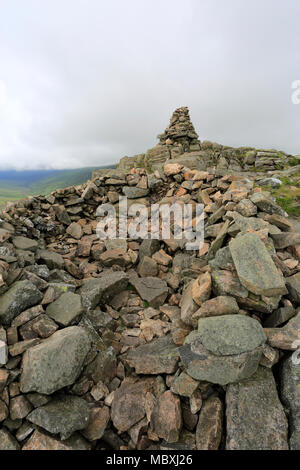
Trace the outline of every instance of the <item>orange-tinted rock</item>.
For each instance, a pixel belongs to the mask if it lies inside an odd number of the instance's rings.
[[[217,396],[212,396],[207,399],[202,406],[200,412],[199,419],[196,430],[196,444],[198,450],[218,450],[221,441],[222,433],[223,410],[223,406],[221,401]]]
[[[174,395],[168,390],[160,396],[151,416],[151,428],[153,432],[161,438],[170,443],[176,442],[178,441],[182,425],[182,416],[181,412],[180,399]]]

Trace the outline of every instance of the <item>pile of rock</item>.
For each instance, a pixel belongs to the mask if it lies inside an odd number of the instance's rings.
[[[132,157],[123,157],[118,164],[118,168],[122,170],[129,170],[135,167],[145,167],[148,171],[161,170],[168,160],[173,160],[190,168],[199,170],[216,169],[224,174],[229,170],[235,172],[245,171],[258,172],[278,172],[288,169],[290,162],[294,165],[297,158],[287,154],[282,151],[257,149],[249,147],[234,148],[222,145],[205,140],[201,142],[199,140],[189,116],[189,111],[187,107],[182,107],[175,110],[171,118],[169,127],[164,132],[158,136],[159,142],[155,147],[142,154],[136,155]],[[297,166],[298,170],[300,166],[300,161],[298,156],[299,164]]]
[[[0,231],[0,449],[269,449],[300,449],[299,366],[295,358],[300,339],[300,234],[269,193],[254,185],[255,178],[219,173],[216,169],[200,170],[172,160],[150,175],[144,168],[127,171],[118,169],[97,173],[93,181],[9,205],[1,214]],[[98,206],[109,202],[118,208],[120,194],[128,197],[128,205],[138,202],[145,204],[204,203],[205,243],[198,251],[185,251],[184,241],[175,239],[149,240],[116,239],[100,240],[96,233]],[[188,116],[184,107],[177,115],[163,138],[166,147],[171,129],[179,130],[181,116]]]

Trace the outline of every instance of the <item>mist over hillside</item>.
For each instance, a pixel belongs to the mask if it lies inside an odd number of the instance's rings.
[[[67,170],[26,170],[22,171],[12,170],[0,170],[0,206],[2,206],[9,201],[15,201],[30,195],[36,195],[41,194],[45,195],[56,189],[66,187],[72,185],[78,185],[90,179],[94,170],[105,168],[113,168],[115,165],[106,165],[108,166],[96,167],[90,167]]]

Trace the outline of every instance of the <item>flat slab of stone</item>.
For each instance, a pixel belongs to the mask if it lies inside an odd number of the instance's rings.
[[[82,297],[82,303],[85,308],[93,309],[101,302],[105,302],[121,291],[127,288],[128,281],[128,277],[125,272],[119,271],[121,272],[113,272],[105,273],[98,278],[85,280],[80,290],[80,293]]]
[[[8,325],[15,317],[28,308],[33,306],[39,303],[42,299],[42,294],[35,285],[28,281],[18,281],[4,294],[0,298],[0,324]]]
[[[155,277],[148,277],[144,278],[135,278],[130,281],[135,288],[142,299],[148,302],[151,307],[156,308],[164,304],[166,298],[168,294],[168,287],[165,281]]]
[[[36,240],[34,240],[21,236],[16,236],[18,237],[14,237],[12,241],[16,249],[35,252],[37,250],[38,246],[38,244]]]
[[[76,433],[67,440],[62,441],[38,430],[35,430],[33,434],[23,446],[22,450],[26,451],[27,450],[47,450],[45,451],[54,450],[68,451],[71,450],[90,450],[90,445],[83,437]]]
[[[257,235],[249,233],[237,237],[229,243],[229,247],[240,282],[245,287],[251,292],[257,295],[263,295],[269,297],[288,293],[287,292],[283,278],[279,273],[266,247]]]
[[[82,304],[80,295],[71,292],[67,292],[62,294],[59,298],[48,306],[46,310],[46,314],[50,317],[57,323],[63,326],[67,326],[71,325],[74,321],[80,317],[84,310]]]
[[[286,416],[282,405],[278,397],[275,381],[271,370],[261,366],[254,375],[247,380],[234,384],[229,385],[227,389],[226,396],[227,433],[226,450],[288,450],[288,425]]]
[[[149,191],[150,190],[146,189],[135,187],[134,187],[127,186],[123,187],[123,192],[127,198],[134,199],[136,199],[144,197],[148,195]]]
[[[179,358],[179,354],[177,346],[173,342],[171,337],[167,336],[166,337],[160,338],[144,345],[142,345],[131,351],[126,356],[126,361],[131,367],[135,368],[136,374],[159,374],[164,373],[171,374],[176,371]]]
[[[43,263],[47,265],[47,266],[50,270],[55,269],[62,269],[64,265],[64,260],[62,256],[58,253],[53,252],[49,250],[40,250],[39,252],[39,256]]]
[[[121,386],[116,390],[112,404],[111,411],[111,417],[114,427],[120,432],[126,431],[139,421],[146,415],[145,402],[146,393],[152,391],[153,382],[152,378],[138,380],[138,381],[130,379],[123,382]]]
[[[209,351],[218,356],[227,356],[251,351],[258,347],[263,345],[266,341],[266,336],[262,327],[258,321],[248,316],[234,314],[236,315],[226,315],[199,319],[198,324],[198,335],[204,347]]]
[[[27,417],[29,421],[44,429],[52,434],[60,434],[61,439],[66,439],[72,435],[75,431],[84,429],[87,427],[89,418],[89,407],[87,402],[81,398],[69,395],[66,395],[61,397],[55,398],[49,403],[32,411]]]
[[[38,345],[31,348],[24,353],[22,364],[22,371],[20,381],[20,388],[23,393],[34,391],[44,394],[51,394],[64,387],[74,383],[82,369],[85,358],[90,349],[91,344],[87,333],[83,328],[76,326],[72,326],[58,331]]]

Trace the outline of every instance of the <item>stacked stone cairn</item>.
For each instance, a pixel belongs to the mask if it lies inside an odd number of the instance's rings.
[[[181,108],[173,114],[170,126],[160,137],[159,147],[165,147],[169,155],[167,161],[151,173],[145,167],[95,172],[93,180],[80,186],[64,188],[45,196],[32,197],[6,206],[0,216],[0,450],[103,450],[197,450],[300,450],[300,366],[297,358],[300,336],[300,235],[297,226],[256,181],[257,176],[229,171],[220,172],[216,165],[203,169],[201,152],[221,152],[213,145],[199,143],[186,108]],[[149,207],[153,204],[204,204],[204,244],[199,250],[185,251],[185,240],[167,239],[98,239],[96,207],[109,202],[118,208],[119,196],[128,196],[128,206],[139,201]],[[230,162],[230,151],[225,159]]]

